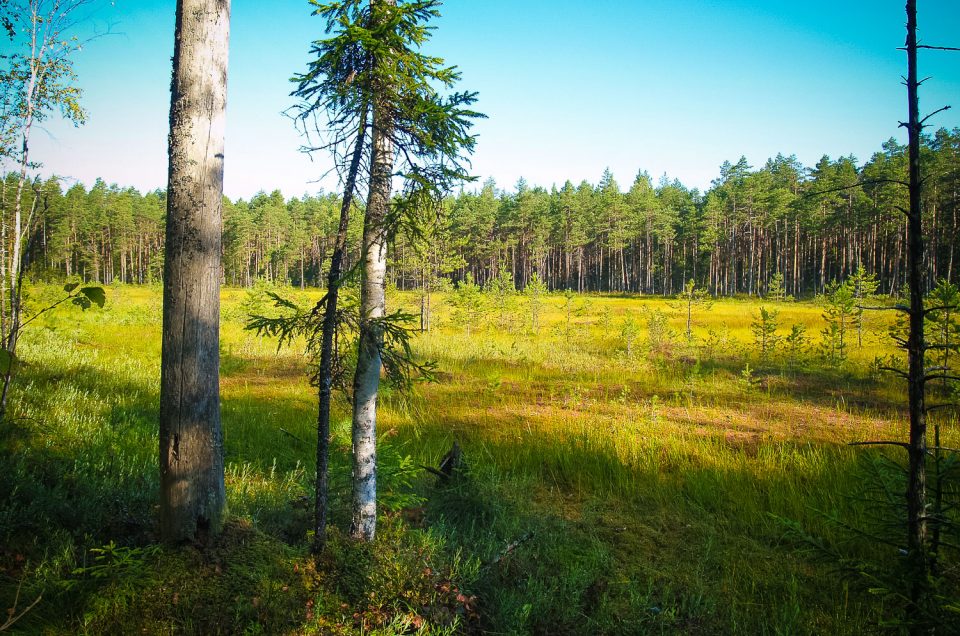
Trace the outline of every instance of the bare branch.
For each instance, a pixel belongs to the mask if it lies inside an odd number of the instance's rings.
[[[921,127],[926,121],[932,117],[937,114],[951,109],[951,105],[947,105],[932,112],[925,117],[920,121]]]
[[[926,308],[923,311],[924,315],[937,311],[949,310],[953,310],[959,307],[955,305],[941,305],[939,306],[934,306]]]
[[[960,453],[960,449],[952,448],[953,447],[936,446],[932,446],[934,447],[929,447],[931,451],[932,450],[936,450],[947,451],[955,453]]]
[[[866,311],[904,311],[906,308],[903,306],[899,305],[883,307],[881,306],[869,306],[857,305],[857,308]]]
[[[482,567],[489,567],[497,564],[521,545],[534,537],[534,531],[529,531],[508,545],[492,559],[483,565]]]
[[[856,188],[870,185],[891,184],[900,185],[905,187],[909,187],[909,183],[895,179],[880,178],[882,179],[874,179],[863,181],[859,181],[849,185],[807,193],[801,198],[810,198],[821,195],[844,191]]]
[[[7,620],[0,625],[0,631],[4,631],[13,625],[17,622],[40,602],[42,598],[42,593],[28,606],[18,614],[16,614],[16,610],[20,595],[23,579],[19,582],[12,607],[7,610],[8,616]]]
[[[911,213],[908,209],[898,205],[899,206],[895,206],[895,209],[902,213],[905,216],[909,218],[911,217]]]
[[[907,443],[903,442],[891,441],[864,441],[860,442],[850,442],[846,445],[851,446],[883,445],[887,445],[901,447],[909,451],[910,447]]]
[[[926,375],[921,379],[924,383],[935,380],[951,380],[960,381],[960,376],[956,376],[947,374],[937,374],[933,375]]]
[[[893,373],[905,379],[908,379],[908,374],[902,370],[891,367],[885,366],[880,366],[879,370]]]

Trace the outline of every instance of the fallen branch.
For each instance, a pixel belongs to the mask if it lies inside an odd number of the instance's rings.
[[[517,549],[521,545],[531,539],[534,535],[534,531],[529,531],[519,538],[506,546],[506,548],[499,553],[490,561],[486,563],[483,567],[488,567],[496,565],[503,559]]]
[[[441,460],[438,468],[422,465],[420,467],[438,477],[438,485],[445,483],[455,477],[461,472],[463,460],[462,457],[462,451],[457,442],[455,441],[451,449]]]
[[[279,427],[279,431],[299,442],[305,444],[306,442],[294,434],[281,427]]]

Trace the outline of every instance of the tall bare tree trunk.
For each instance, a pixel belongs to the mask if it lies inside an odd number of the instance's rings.
[[[925,464],[927,452],[925,410],[925,400],[923,275],[922,271],[924,253],[921,212],[920,138],[923,126],[919,116],[918,96],[916,0],[906,0],[907,30],[906,49],[908,57],[908,75],[907,80],[909,119],[907,125],[909,137],[909,203],[907,231],[907,276],[910,293],[908,351],[908,390],[910,429],[908,454],[909,462],[906,498],[908,519],[908,548],[912,569],[911,610],[909,616],[915,622],[911,630],[915,634],[925,632],[916,623],[921,611],[920,604],[925,595],[928,567],[926,509],[926,479]]]
[[[169,162],[164,289],[160,407],[160,522],[162,539],[171,543],[203,541],[220,530],[225,513],[222,435],[219,398],[219,301],[225,112],[230,6],[230,0],[178,0],[170,117]]]
[[[358,356],[353,387],[354,392],[352,432],[353,452],[353,508],[351,537],[368,542],[374,538],[376,525],[376,410],[381,368],[381,348],[383,337],[381,320],[385,314],[385,282],[387,247],[386,217],[390,196],[394,154],[392,141],[393,127],[392,117],[380,61],[373,58],[374,76],[380,78],[373,87],[371,171],[363,231],[360,334]],[[370,0],[374,20],[378,19],[378,5],[395,4],[395,0]]]

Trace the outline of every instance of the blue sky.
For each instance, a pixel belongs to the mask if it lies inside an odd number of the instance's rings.
[[[665,173],[692,187],[707,188],[722,162],[744,156],[756,167],[777,153],[794,154],[808,166],[825,154],[868,158],[888,137],[904,138],[896,123],[905,117],[907,99],[899,77],[905,72],[903,0],[764,1],[726,0],[447,0],[428,51],[460,67],[463,89],[479,91],[478,109],[490,117],[476,126],[479,138],[472,171],[482,179],[493,177],[500,187],[510,187],[521,177],[542,186],[586,179],[595,184],[607,166],[625,189],[641,169],[657,178]],[[32,154],[45,170],[91,184],[96,177],[145,190],[166,186],[166,139],[175,1],[120,0],[102,3],[86,30],[110,28],[111,34],[92,41],[74,58],[90,120],[79,130],[52,119],[35,135]],[[289,76],[306,68],[310,41],[323,36],[323,25],[305,0],[233,0],[226,151],[226,194],[235,198],[279,187],[288,197],[336,187],[336,181],[313,182],[330,168],[327,156],[311,160],[297,151],[301,140],[282,111],[291,105]],[[960,53],[922,52],[920,74],[934,76],[921,90],[921,110],[930,111],[952,102],[956,109],[935,117],[934,126],[960,127]],[[960,46],[960,1],[920,0],[921,38],[928,44]]]

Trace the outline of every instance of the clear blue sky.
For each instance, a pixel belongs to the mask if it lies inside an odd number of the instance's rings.
[[[607,166],[625,189],[639,170],[676,177],[691,187],[706,188],[723,161],[745,155],[755,167],[777,153],[794,154],[808,166],[823,154],[868,157],[889,137],[905,138],[896,123],[906,117],[906,98],[899,76],[905,72],[903,0],[618,0],[447,0],[427,51],[461,67],[463,88],[480,92],[478,108],[490,117],[475,128],[479,138],[472,169],[482,179],[493,176],[500,187],[510,187],[521,177],[542,186],[586,179],[595,184]],[[75,58],[90,122],[79,130],[52,120],[35,137],[32,156],[45,164],[44,171],[76,178],[89,186],[96,177],[145,190],[165,186],[167,121],[175,3],[171,0],[103,2],[88,28],[110,26],[114,34],[94,40]],[[310,41],[323,36],[322,23],[305,0],[233,0],[226,153],[226,194],[235,198],[279,187],[288,197],[337,187],[335,181],[310,183],[329,169],[327,156],[310,160],[296,151],[301,141],[281,111],[291,105],[289,76],[306,68]],[[935,126],[960,127],[960,53],[922,52],[920,74],[934,77],[922,87],[921,107],[925,112],[953,102],[955,109],[935,118]],[[960,46],[960,1],[920,0],[921,37],[928,44]]]

